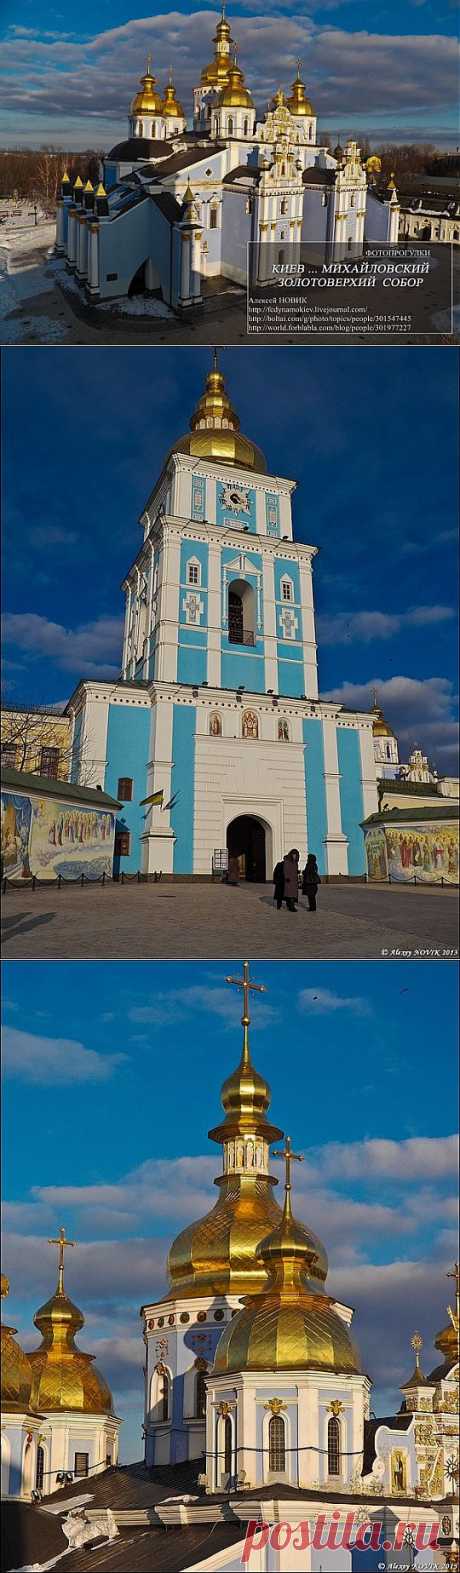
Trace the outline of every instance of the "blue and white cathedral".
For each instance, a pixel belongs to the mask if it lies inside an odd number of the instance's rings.
[[[186,433],[173,443],[141,516],[142,542],[124,581],[126,604],[122,665],[118,681],[82,680],[67,706],[73,721],[73,779],[97,783],[122,803],[117,829],[116,851],[121,871],[206,876],[229,856],[238,859],[240,875],[250,879],[270,879],[275,863],[292,847],[315,853],[322,875],[359,876],[366,870],[361,822],[378,809],[372,714],[353,712],[319,697],[312,574],[317,547],[294,540],[292,515],[294,480],[269,473],[263,452],[243,434],[215,358]]]

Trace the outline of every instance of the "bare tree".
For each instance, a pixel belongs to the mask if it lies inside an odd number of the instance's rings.
[[[19,704],[13,708],[6,705],[2,706],[2,736],[1,743],[2,763],[18,770],[37,775],[45,773],[52,779],[70,780],[71,767],[73,779],[83,786],[100,786],[100,766],[83,751],[83,742],[76,748],[72,740],[71,725],[67,729],[67,740],[54,731],[54,722],[67,719],[58,711],[54,712],[47,706]],[[43,760],[44,750],[49,751],[47,760]],[[54,749],[57,753],[52,757]]]

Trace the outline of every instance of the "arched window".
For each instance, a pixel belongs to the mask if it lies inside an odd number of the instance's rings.
[[[218,135],[218,120],[217,117],[214,121],[214,134],[216,138]]]
[[[249,125],[248,119],[245,119],[243,125],[243,135],[246,136],[248,135]]]
[[[284,198],[281,202],[280,207],[280,211],[282,215],[288,214],[287,213],[288,209],[288,205],[286,200]]]
[[[195,1410],[197,1418],[206,1418],[206,1375],[203,1370],[199,1370],[197,1374],[195,1393]]]
[[[169,1376],[166,1370],[164,1368],[160,1376],[160,1392],[161,1418],[165,1423],[169,1418],[169,1401],[170,1387]]]
[[[210,229],[216,230],[218,226],[218,211],[215,206],[210,208]]]
[[[243,738],[257,740],[259,735],[258,724],[258,719],[256,713],[252,711],[247,711],[243,713],[242,722],[242,734]]]
[[[222,724],[221,719],[218,713],[215,713],[211,715],[209,723],[209,732],[212,737],[222,736]]]
[[[36,1478],[35,1483],[36,1489],[41,1491],[43,1489],[44,1477],[44,1468],[45,1456],[43,1447],[40,1444],[37,1448],[36,1463]]]
[[[224,1472],[230,1476],[232,1468],[232,1425],[230,1417],[227,1415],[224,1422]]]
[[[247,581],[235,580],[229,585],[228,596],[228,632],[229,642],[251,646],[255,645],[256,611],[255,593],[252,587]]]
[[[269,1423],[269,1468],[270,1472],[284,1472],[286,1467],[285,1450],[285,1426],[284,1421],[280,1415],[273,1415]]]
[[[139,123],[139,137],[143,137],[144,133],[144,129],[142,120]]]
[[[234,125],[233,118],[229,117],[227,124],[227,130],[229,135],[232,135],[234,130]]]
[[[328,1423],[328,1471],[329,1475],[340,1475],[340,1423],[336,1416],[332,1416]]]
[[[281,593],[283,601],[291,601],[294,599],[293,590],[293,585],[292,580],[286,576],[281,580]]]
[[[406,1488],[406,1464],[403,1456],[399,1453],[392,1453],[391,1458],[391,1469],[392,1487],[395,1492],[405,1492]]]
[[[283,741],[289,741],[289,726],[288,721],[284,718],[279,718],[278,723],[278,740]]]

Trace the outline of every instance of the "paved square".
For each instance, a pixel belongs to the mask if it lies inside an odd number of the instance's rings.
[[[215,959],[247,956],[254,959],[363,958],[371,959],[389,955],[450,959],[457,951],[457,890],[405,887],[375,887],[360,885],[321,885],[317,913],[310,913],[302,896],[297,913],[273,907],[272,886],[173,883],[96,886],[8,890],[4,902],[2,926],[5,958],[101,959]]]

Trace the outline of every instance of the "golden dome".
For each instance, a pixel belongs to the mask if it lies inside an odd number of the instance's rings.
[[[382,163],[380,157],[374,154],[368,157],[365,164],[366,170],[370,173],[381,173]]]
[[[30,1359],[15,1338],[16,1329],[2,1323],[0,1331],[1,1341],[1,1410],[5,1413],[32,1413],[31,1398],[33,1375]],[[2,1273],[1,1278],[1,1295],[4,1299],[9,1294],[9,1281]]]
[[[373,732],[374,736],[380,736],[395,737],[394,732],[385,718],[381,708],[374,704],[371,713],[373,717]]]
[[[165,92],[162,109],[163,116],[166,118],[185,118],[183,108],[181,104],[177,99],[171,71]]]
[[[156,80],[151,71],[151,58],[149,55],[147,65],[147,70],[140,80],[140,89],[135,96],[131,105],[131,114],[151,113],[161,115],[163,111],[163,101],[161,95],[156,89]]]
[[[206,86],[212,86],[216,88],[223,88],[228,82],[231,66],[230,50],[232,45],[231,30],[225,16],[225,8],[223,5],[221,18],[217,26],[213,41],[215,45],[214,59],[201,71],[201,85]]]
[[[171,1286],[168,1297],[233,1294],[241,1296],[262,1289],[266,1282],[267,1269],[256,1253],[260,1241],[281,1222],[281,1211],[272,1193],[277,1181],[267,1173],[253,1167],[237,1172],[226,1166],[224,1173],[214,1183],[219,1187],[219,1197],[213,1209],[204,1217],[183,1230],[174,1242],[169,1253],[168,1268]],[[248,1041],[247,991],[243,1019],[243,1052],[236,1071],[223,1083],[222,1096],[225,1113],[224,1121],[209,1132],[209,1138],[224,1145],[224,1164],[227,1165],[229,1148],[236,1147],[236,1138],[255,1137],[268,1154],[268,1146],[283,1134],[266,1119],[271,1097],[268,1085],[252,1066]],[[314,1261],[311,1275],[323,1279],[327,1272],[327,1259],[321,1245],[308,1230],[302,1232],[303,1249],[309,1251]],[[244,987],[249,990],[248,968],[245,962]]]
[[[299,117],[301,116],[310,117],[313,113],[313,108],[311,103],[305,96],[305,84],[301,78],[299,65],[294,83],[292,84],[291,95],[287,100],[287,106],[293,116]]]
[[[246,88],[244,74],[235,61],[234,61],[229,75],[228,82],[221,95],[219,104],[223,107],[233,107],[254,108],[253,100],[250,91]]]
[[[218,369],[215,355],[213,367],[206,379],[205,390],[198,403],[190,422],[191,432],[178,439],[169,451],[168,458],[172,452],[182,452],[201,459],[206,459],[264,473],[267,468],[265,458],[260,449],[240,433],[240,424],[226,391],[222,373]]]
[[[281,1220],[274,1232],[260,1243],[257,1254],[268,1275],[268,1282],[263,1291],[244,1298],[244,1307],[229,1323],[217,1344],[212,1374],[236,1373],[245,1370],[295,1370],[311,1368],[345,1374],[360,1373],[359,1357],[345,1324],[334,1309],[334,1300],[315,1285],[314,1278],[314,1249],[306,1241],[306,1233],[293,1217],[291,1209],[290,1163],[292,1154],[289,1139],[284,1154],[286,1161],[285,1203]]]
[[[75,1345],[75,1335],[84,1325],[84,1316],[65,1293],[63,1259],[64,1247],[75,1243],[65,1240],[65,1233],[61,1229],[59,1240],[48,1242],[59,1246],[59,1268],[58,1281],[54,1295],[35,1313],[34,1322],[42,1335],[42,1344],[29,1356],[32,1367],[33,1382],[32,1395],[34,1402],[41,1411],[77,1411],[90,1414],[113,1413],[112,1395],[104,1378],[94,1364],[94,1357],[79,1350]]]

